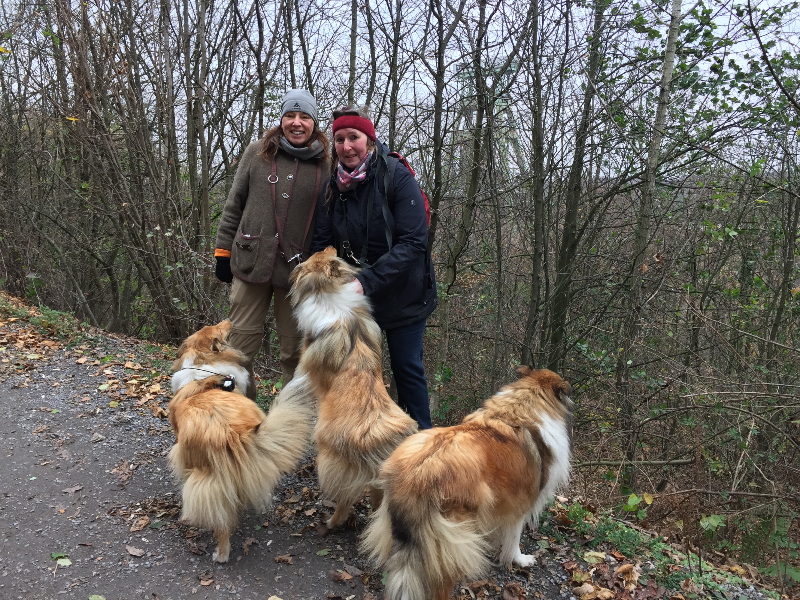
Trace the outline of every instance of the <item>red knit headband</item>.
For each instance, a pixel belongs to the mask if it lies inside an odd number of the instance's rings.
[[[373,123],[367,118],[356,115],[343,115],[334,120],[332,127],[332,131],[334,136],[338,129],[349,128],[353,128],[362,132],[375,143],[376,139],[375,129]]]

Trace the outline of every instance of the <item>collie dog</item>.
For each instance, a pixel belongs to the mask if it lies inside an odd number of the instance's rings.
[[[227,344],[232,322],[226,320],[215,326],[204,327],[184,341],[173,364],[171,384],[174,395],[169,405],[169,417],[177,439],[168,456],[171,471],[183,482],[182,494],[183,498],[182,519],[195,526],[212,530],[218,545],[212,557],[215,562],[227,562],[230,550],[230,534],[237,526],[239,514],[249,506],[260,512],[269,506],[273,491],[281,475],[292,471],[305,451],[310,438],[314,399],[301,393],[302,383],[286,385],[267,414],[243,394],[250,383],[245,356]]]
[[[559,486],[568,481],[571,441],[572,404],[569,384],[552,371],[518,367],[519,380],[503,388],[457,426],[425,430],[406,439],[388,459],[381,470],[384,498],[362,537],[362,547],[378,565],[385,565],[387,573],[385,596],[386,600],[447,600],[456,581],[480,576],[490,564],[488,553],[498,549],[500,563],[532,566],[535,557],[521,553],[519,543],[524,524],[538,525],[538,515]]]
[[[381,354],[382,340],[381,330],[372,317],[368,299],[356,291],[355,269],[337,257],[334,248],[328,247],[293,269],[291,298],[299,328],[304,336],[304,351],[298,367],[308,380],[319,406],[314,436],[318,452],[317,469],[321,491],[337,504],[335,512],[325,524],[331,530],[347,521],[353,505],[369,486],[372,506],[380,505],[381,493],[375,483],[382,463],[406,437],[417,431],[417,424],[389,396],[383,383]]]

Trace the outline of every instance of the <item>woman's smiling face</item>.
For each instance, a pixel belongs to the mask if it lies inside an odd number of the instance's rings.
[[[335,149],[340,162],[348,169],[354,169],[364,158],[368,152],[368,145],[369,139],[366,134],[355,128],[343,128],[336,131],[334,138]]]
[[[302,147],[306,145],[312,134],[314,129],[314,121],[310,114],[299,111],[291,111],[284,114],[281,120],[281,127],[285,138],[295,147]]]

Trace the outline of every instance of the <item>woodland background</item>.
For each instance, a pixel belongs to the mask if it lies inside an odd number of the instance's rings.
[[[800,396],[798,220],[800,216],[798,3],[659,0],[549,0],[489,2],[482,0],[158,0],[7,0],[0,17],[0,287],[42,305],[70,312],[103,329],[169,343],[226,314],[228,289],[214,279],[212,254],[216,225],[242,149],[278,120],[280,97],[288,87],[307,87],[319,100],[321,125],[327,129],[332,108],[352,101],[370,105],[380,136],[413,164],[433,208],[430,234],[441,303],[428,322],[426,358],[436,422],[453,423],[513,376],[513,365],[524,363],[557,370],[575,386],[576,492],[696,545],[756,563],[789,586],[800,579],[797,556],[800,467]]]

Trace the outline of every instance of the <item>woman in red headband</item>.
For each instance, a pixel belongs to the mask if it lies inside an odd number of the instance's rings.
[[[358,290],[370,298],[375,320],[385,332],[400,405],[416,420],[422,429],[431,427],[427,382],[423,365],[423,335],[427,318],[438,304],[433,269],[429,252],[426,208],[419,185],[409,170],[395,158],[389,157],[387,147],[376,138],[375,128],[366,111],[356,107],[343,107],[333,112],[333,131],[332,175],[325,190],[319,195],[316,228],[310,251],[315,252],[330,246],[336,247],[340,257],[362,268],[356,278]]]

